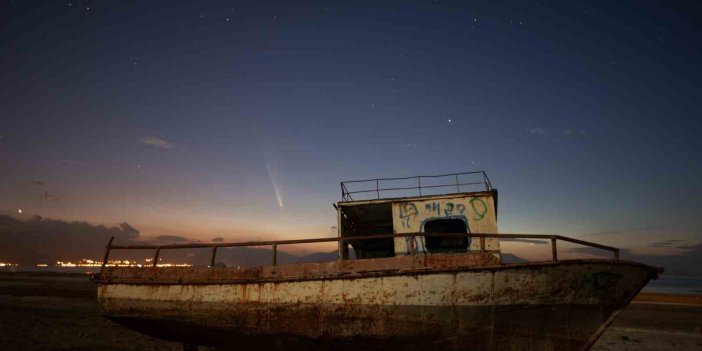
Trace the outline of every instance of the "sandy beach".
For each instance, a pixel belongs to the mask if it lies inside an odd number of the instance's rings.
[[[0,344],[6,350],[180,350],[182,345],[153,338],[131,331],[98,315],[95,297],[95,285],[90,282],[87,275],[46,273],[0,273],[0,331]],[[618,318],[592,349],[597,351],[702,350],[702,296],[642,293]],[[199,350],[210,350],[201,346]]]

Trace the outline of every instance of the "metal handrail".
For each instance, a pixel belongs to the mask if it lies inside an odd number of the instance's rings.
[[[344,181],[340,183],[343,201],[353,201],[352,194],[372,193],[376,192],[376,199],[380,199],[381,192],[387,191],[410,190],[417,190],[419,195],[422,196],[422,189],[456,187],[456,192],[461,193],[461,186],[477,185],[484,184],[486,192],[493,189],[485,171],[474,171],[472,172],[453,173],[438,175],[429,175],[405,177],[385,178],[381,178],[361,180]],[[382,188],[379,182],[386,181],[395,181],[410,180],[417,179],[417,186],[405,187],[392,187]],[[441,178],[444,177],[453,177],[455,181],[450,183],[435,185],[422,185],[422,179],[427,178]],[[482,181],[474,182],[459,182],[459,176],[473,175],[476,174],[482,175]],[[371,183],[371,188],[366,188],[362,190],[353,191],[349,191],[346,184]],[[372,183],[376,185],[372,189]]]
[[[101,273],[107,263],[111,250],[155,250],[153,266],[157,266],[160,251],[166,249],[211,248],[212,252],[210,263],[210,267],[214,267],[217,248],[231,247],[272,246],[272,265],[277,265],[277,249],[279,245],[304,244],[330,242],[339,242],[339,260],[348,259],[341,254],[350,242],[368,240],[403,238],[410,237],[409,255],[415,255],[414,238],[418,236],[429,237],[467,237],[480,239],[480,252],[486,252],[485,238],[512,239],[542,239],[551,241],[552,253],[552,261],[558,262],[557,240],[574,243],[612,252],[614,263],[619,261],[619,249],[614,247],[558,235],[544,234],[509,234],[487,233],[432,233],[415,232],[411,233],[405,233],[370,235],[347,237],[334,237],[288,240],[258,241],[230,243],[213,243],[207,244],[203,243],[181,244],[151,245],[112,245],[113,236],[108,243],[101,268]]]

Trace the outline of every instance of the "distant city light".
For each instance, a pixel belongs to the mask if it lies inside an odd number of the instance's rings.
[[[18,209],[18,213],[21,214],[22,213],[22,209]]]
[[[106,264],[107,267],[151,267],[153,259],[148,258],[144,260],[147,263],[141,263],[135,260],[134,261],[126,260],[109,260]],[[66,261],[57,261],[56,264],[57,267],[102,267],[102,261],[87,259],[82,259],[76,262]],[[193,264],[181,263],[158,263],[156,267],[191,267]]]
[[[19,264],[12,263],[0,262],[0,267],[15,267],[19,265]]]

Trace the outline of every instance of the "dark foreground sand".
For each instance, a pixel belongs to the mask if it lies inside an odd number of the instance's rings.
[[[5,350],[182,350],[179,344],[151,338],[129,330],[109,321],[98,314],[95,298],[95,288],[86,275],[11,273],[0,273],[0,349]],[[593,350],[602,351],[702,350],[702,302],[700,297],[678,297],[674,295],[643,294],[636,303],[631,304],[595,345]]]

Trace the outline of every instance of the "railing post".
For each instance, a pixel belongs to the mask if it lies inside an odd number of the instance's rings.
[[[377,199],[380,199],[379,192],[379,181],[380,180],[376,179],[376,187]]]
[[[418,186],[419,196],[422,196],[421,189],[421,177],[417,177],[418,181]]]
[[[613,252],[614,260],[615,264],[617,262],[619,262],[619,249],[615,249]]]
[[[552,252],[552,259],[554,262],[558,261],[557,249],[556,238],[551,238]]]
[[[108,260],[111,249],[111,245],[114,239],[114,237],[111,237],[106,247],[106,251],[104,255],[103,261],[101,267],[100,274],[102,274],[102,272],[105,267]]]
[[[486,250],[486,241],[484,236],[481,236],[480,239],[480,249],[481,253],[484,253]]]
[[[457,192],[460,193],[460,189],[458,177],[458,174],[453,175],[455,176],[456,184],[457,188]]]
[[[348,258],[348,244],[345,238],[339,238],[338,241],[338,260],[347,260]]]
[[[277,265],[277,244],[273,243],[275,244],[272,244],[272,265],[275,266]]]
[[[215,265],[215,260],[217,249],[217,247],[218,246],[214,245],[212,247],[212,253],[210,262],[210,266],[212,269]]]
[[[415,250],[414,241],[415,237],[414,235],[410,235],[409,238],[409,252],[411,256],[414,256],[415,254]]]
[[[152,265],[153,267],[157,267],[158,262],[160,253],[160,248],[156,248],[155,254],[153,259],[153,263]]]

